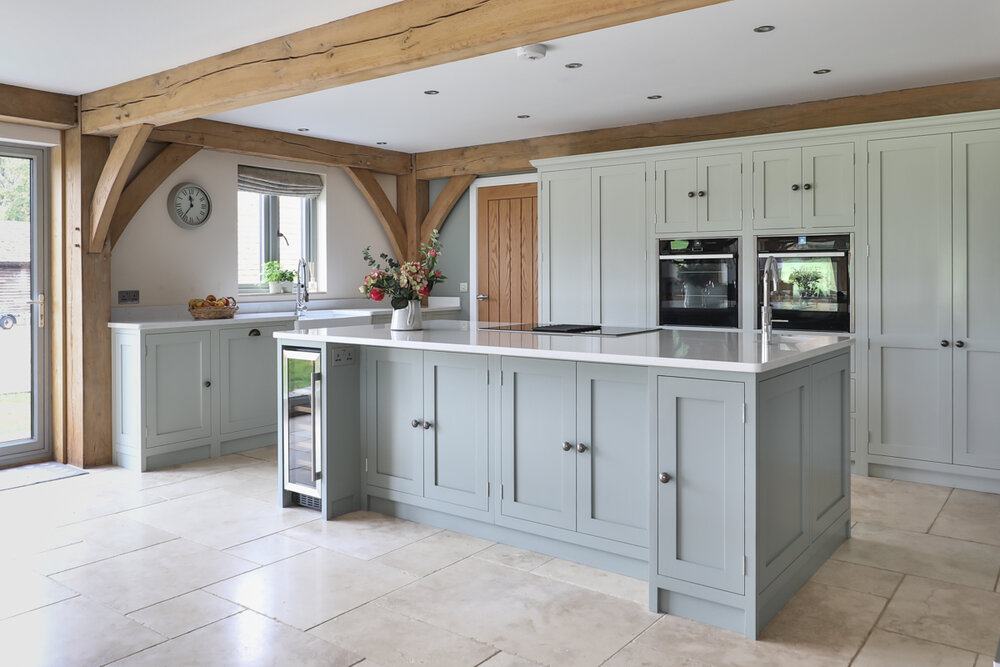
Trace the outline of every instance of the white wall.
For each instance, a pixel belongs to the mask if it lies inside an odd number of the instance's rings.
[[[356,187],[342,169],[251,157],[207,150],[202,150],[176,170],[147,200],[130,223],[114,248],[111,264],[112,305],[117,305],[117,290],[139,289],[141,306],[184,305],[191,298],[202,297],[210,293],[220,296],[237,296],[237,259],[236,232],[237,166],[243,164],[317,173],[324,177],[327,186],[319,207],[322,240],[325,233],[326,283],[325,298],[359,298],[358,286],[367,268],[360,256],[361,249],[370,243],[374,253],[392,250],[381,225]],[[212,200],[213,214],[201,229],[185,230],[174,224],[167,214],[167,197],[171,189],[180,182],[192,182],[205,188]],[[391,202],[395,203],[395,177],[377,175]]]

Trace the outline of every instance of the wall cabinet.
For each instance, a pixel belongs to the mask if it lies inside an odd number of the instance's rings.
[[[504,357],[502,363],[500,470],[502,489],[499,521],[533,532],[544,531],[544,525],[644,547],[648,539],[647,518],[648,491],[647,378],[645,369],[574,362]]]
[[[454,353],[439,353],[387,348],[371,348],[366,351],[364,372],[366,391],[366,478],[369,485],[481,510],[488,509],[488,393],[487,360],[485,356]]]
[[[819,146],[753,151],[753,227],[758,230],[837,227],[847,227],[855,225],[855,151],[853,142]]]
[[[738,231],[742,229],[743,220],[742,207],[742,154],[735,154],[660,160],[655,162],[655,217],[654,228],[657,235],[684,235],[695,232]]]

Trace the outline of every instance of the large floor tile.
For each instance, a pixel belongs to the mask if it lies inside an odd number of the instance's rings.
[[[814,575],[811,580],[815,582],[879,596],[889,599],[904,576],[900,573],[839,560],[830,559],[824,563]]]
[[[196,590],[188,593],[150,606],[127,615],[131,619],[139,622],[166,637],[173,638],[237,613],[244,609],[240,606],[200,590]]]
[[[251,561],[263,565],[269,564],[298,554],[316,548],[315,545],[293,539],[282,534],[274,534],[238,545],[225,550],[225,552]]]
[[[269,494],[276,507],[280,486],[276,468],[271,470],[270,480],[247,472],[247,466],[232,470],[228,470],[205,475],[182,481],[157,486],[155,493],[167,499],[174,499],[211,491],[225,491],[242,496],[254,497],[264,494]]]
[[[164,641],[164,637],[127,618],[83,597],[78,597],[23,614],[0,622],[0,663],[13,666],[43,666],[64,667],[101,665]]]
[[[381,598],[377,603],[395,611],[544,664],[563,665],[598,665],[656,620],[657,616],[630,602],[476,558],[468,558]]]
[[[368,511],[359,511],[340,516],[331,521],[316,520],[284,532],[288,536],[361,559],[372,559],[422,539],[440,531],[441,529]]]
[[[59,529],[72,543],[36,554],[33,567],[39,572],[50,574],[70,569],[175,539],[177,535],[131,519],[121,514],[116,514],[67,525]]]
[[[537,663],[506,652],[500,652],[481,664],[481,667],[540,667]]]
[[[76,596],[78,592],[72,588],[62,585],[43,575],[5,565],[0,570],[0,619],[5,618]],[[0,645],[0,655],[2,655],[2,645]]]
[[[974,667],[977,657],[975,653],[898,634],[875,629],[852,664],[853,667]]]
[[[122,666],[146,665],[160,667],[176,665],[214,667],[221,665],[231,665],[269,667],[275,666],[318,667],[348,667],[361,661],[362,657],[250,611],[245,611],[131,656],[113,664]]]
[[[1000,593],[919,577],[907,576],[890,602],[878,625],[882,629],[984,654],[995,653],[1000,635]]]
[[[224,491],[209,491],[164,502],[128,512],[126,516],[217,549],[223,549],[290,528],[315,519],[316,513],[300,508],[281,508],[276,503],[270,504]]]
[[[930,530],[931,533],[955,538],[996,545],[1000,545],[1000,494],[985,493],[956,489],[952,494]]]
[[[494,647],[408,617],[375,604],[367,604],[314,628],[310,633],[388,667],[407,667],[411,665],[425,665],[439,667],[474,667],[498,652]]]
[[[121,613],[129,613],[252,569],[255,564],[184,539],[177,539],[53,575],[53,579]]]
[[[209,587],[210,592],[298,628],[306,630],[413,581],[414,577],[398,570],[381,564],[362,560],[320,548],[303,553]]]
[[[931,526],[951,492],[951,488],[909,482],[868,477],[852,476],[851,517],[861,523],[875,524],[909,531],[926,532]]]
[[[833,558],[893,571],[933,578],[986,589],[992,589],[1000,571],[1000,547],[979,544],[933,535],[917,533],[859,523],[852,532],[852,536],[834,553]]]
[[[491,541],[444,530],[378,557],[376,561],[418,576],[424,576],[465,558],[495,544]]]
[[[477,553],[474,557],[526,571],[530,571],[550,561],[553,557],[542,554],[518,548],[504,544],[497,544]]]
[[[645,608],[649,603],[649,586],[646,581],[556,558],[554,558],[532,570],[533,574],[558,580],[602,593],[634,602]]]

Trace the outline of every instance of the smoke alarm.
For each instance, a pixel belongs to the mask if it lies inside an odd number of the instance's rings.
[[[532,60],[539,60],[544,58],[548,48],[542,44],[534,44],[517,48],[517,56],[519,59]]]

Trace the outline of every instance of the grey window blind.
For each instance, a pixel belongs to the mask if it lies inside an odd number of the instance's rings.
[[[323,186],[322,178],[316,174],[280,170],[249,166],[238,165],[238,186],[240,190],[258,193],[263,195],[294,196],[308,198],[315,198],[321,194]]]

